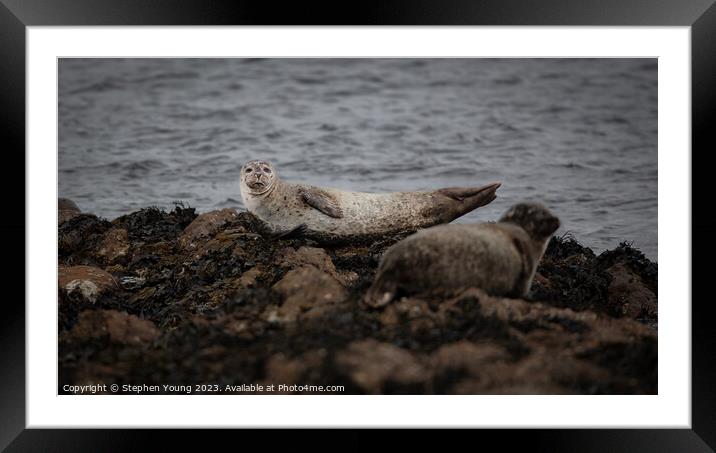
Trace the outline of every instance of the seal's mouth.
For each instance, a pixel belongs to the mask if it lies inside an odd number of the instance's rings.
[[[260,190],[265,188],[267,185],[267,183],[263,181],[257,180],[253,180],[255,181],[247,181],[247,186],[252,189],[256,190]]]

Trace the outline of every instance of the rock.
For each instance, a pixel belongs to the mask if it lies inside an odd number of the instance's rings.
[[[249,321],[241,319],[231,319],[223,322],[222,325],[224,332],[232,336],[238,336],[243,334],[249,332],[250,328]]]
[[[79,208],[72,200],[65,198],[58,198],[58,225],[64,223],[64,222],[81,214],[81,210]]]
[[[537,329],[565,331],[578,333],[590,329],[590,324],[596,321],[598,317],[595,312],[585,311],[577,312],[570,309],[556,308],[536,302],[528,302],[523,300],[492,297],[480,289],[472,288],[449,300],[441,308],[442,312],[461,310],[465,306],[458,308],[462,302],[474,303],[480,314],[484,318],[492,318],[508,325],[527,331]]]
[[[463,370],[469,373],[477,375],[488,365],[499,361],[509,361],[511,357],[504,348],[492,343],[483,343],[477,344],[466,340],[462,340],[457,342],[441,346],[431,355],[430,360],[431,365],[437,370]]]
[[[58,198],[58,210],[68,210],[80,212],[82,211],[80,209],[75,202],[70,199],[64,198]]]
[[[323,248],[312,247],[303,246],[297,249],[290,247],[284,248],[279,253],[276,259],[276,263],[281,267],[291,269],[306,266],[312,266],[330,275],[340,282],[344,286],[349,286],[355,283],[358,279],[358,274],[352,271],[338,272],[331,258]]]
[[[319,316],[327,312],[332,307],[344,301],[347,297],[347,292],[343,287],[334,277],[311,266],[304,266],[290,271],[278,282],[273,286],[273,290],[280,294],[283,299],[282,305],[277,309],[269,310],[267,314],[268,320],[273,322],[294,321],[300,316],[308,318]]]
[[[120,228],[111,228],[105,235],[104,239],[100,245],[97,255],[105,258],[108,264],[113,264],[122,259],[127,257],[130,247],[127,230]]]
[[[293,358],[289,358],[283,353],[278,353],[273,355],[266,361],[265,368],[265,378],[261,383],[265,386],[274,385],[278,387],[279,384],[292,385],[302,385],[309,384],[311,379],[318,379],[318,385],[321,385],[320,375],[315,377],[310,376],[310,371],[320,369],[323,365],[328,352],[324,348],[308,351],[300,356]],[[286,391],[277,389],[274,393],[288,394],[292,392]]]
[[[354,286],[359,280],[359,274],[354,271],[339,271],[336,277],[343,285],[347,287]]]
[[[102,294],[120,288],[112,275],[98,268],[90,266],[64,266],[60,265],[58,271],[58,285],[60,290],[66,292],[67,296],[74,297],[78,297],[86,301],[93,303],[97,301],[98,297]]]
[[[410,351],[402,349],[389,343],[379,342],[373,339],[368,339],[353,342],[344,350],[336,354],[336,364],[342,371],[348,375],[355,384],[367,393],[377,394],[385,392],[387,386],[391,383],[413,386],[417,389],[421,388],[423,383],[431,376]]]
[[[598,256],[573,240],[553,240],[536,277],[528,300],[494,298],[475,288],[450,296],[431,294],[401,298],[381,309],[363,307],[362,297],[374,277],[381,253],[400,237],[324,245],[306,238],[278,239],[263,234],[258,220],[245,211],[215,230],[211,228],[200,234],[188,227],[196,217],[193,209],[177,208],[171,213],[149,208],[109,222],[83,213],[58,226],[59,293],[58,320],[58,378],[60,384],[111,382],[160,384],[168,379],[181,384],[238,383],[345,385],[345,393],[527,394],[657,394],[657,328],[647,321],[652,301],[656,320],[657,266],[627,246]],[[113,244],[125,240],[120,230],[126,230],[129,250],[113,264],[108,263]],[[191,238],[196,233],[195,248],[181,249],[178,237]]]
[[[620,307],[620,313],[624,316],[634,319],[646,319],[655,324],[657,318],[658,308],[656,295],[650,290],[640,277],[627,266],[621,263],[617,263],[606,270],[613,278],[608,290],[610,302]]]
[[[306,370],[307,365],[300,360],[292,359],[287,358],[282,352],[269,357],[265,366],[266,383],[285,384],[289,385],[299,383],[300,378]]]
[[[77,321],[70,333],[70,337],[79,340],[98,339],[107,338],[110,343],[130,345],[140,345],[148,343],[158,337],[159,332],[152,322],[133,315],[113,310],[85,310],[80,313]]]
[[[81,213],[77,211],[65,210],[59,210],[58,213],[58,225],[63,223],[81,214]]]
[[[569,352],[560,351],[538,351],[516,362],[500,361],[484,363],[480,370],[474,369],[471,374],[453,387],[450,393],[463,394],[571,394],[578,393],[574,389],[591,382],[596,383],[608,381],[609,373],[604,369],[576,358]],[[595,393],[592,389],[586,388],[582,393]]]
[[[239,278],[236,284],[241,288],[249,288],[255,286],[258,278],[259,278],[262,272],[262,268],[259,266],[255,266],[250,269],[242,274]]]
[[[278,255],[276,261],[280,266],[292,269],[306,265],[311,265],[322,271],[332,275],[336,273],[336,269],[330,257],[323,248],[319,248],[302,246],[298,250],[288,247],[281,250]]]
[[[208,212],[197,216],[185,229],[179,239],[180,246],[184,249],[192,250],[197,248],[200,239],[209,237],[215,234],[227,223],[236,219],[238,214],[234,208],[226,208],[225,209]],[[229,234],[228,239],[232,238]]]
[[[407,325],[411,333],[416,333],[433,328],[440,323],[440,314],[431,310],[427,302],[423,300],[415,298],[403,298],[385,307],[379,318],[383,325],[388,326],[398,326]]]

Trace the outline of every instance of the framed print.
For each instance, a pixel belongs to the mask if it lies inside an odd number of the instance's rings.
[[[716,446],[712,308],[698,290],[711,266],[694,258],[712,253],[708,190],[698,164],[712,144],[708,118],[714,107],[716,9],[710,1],[638,5],[547,2],[537,10],[518,2],[363,8],[350,18],[316,15],[301,7],[277,11],[246,3],[122,5],[2,1],[2,115],[8,169],[22,178],[4,178],[9,206],[3,228],[17,257],[24,237],[24,258],[8,270],[9,283],[24,277],[23,304],[8,296],[3,321],[2,445],[10,451],[38,450],[43,445],[97,450],[154,435],[181,440],[188,432],[126,431],[134,428],[353,427],[464,427],[501,439],[500,427],[520,430],[514,440],[558,452],[578,443],[588,451],[711,451]]]

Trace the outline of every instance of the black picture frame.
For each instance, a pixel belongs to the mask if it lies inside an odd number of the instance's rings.
[[[714,451],[716,444],[716,337],[713,326],[713,303],[705,290],[706,273],[714,270],[707,258],[716,252],[711,236],[716,229],[707,208],[713,205],[706,176],[710,169],[705,157],[716,149],[711,119],[716,109],[716,5],[713,0],[604,0],[542,0],[533,3],[522,0],[393,1],[367,2],[339,8],[333,3],[286,2],[279,7],[270,2],[187,0],[0,0],[0,131],[5,172],[0,180],[5,210],[1,223],[5,264],[5,295],[0,314],[0,447],[13,451],[110,451],[143,448],[157,442],[185,443],[200,434],[188,431],[103,429],[99,430],[57,430],[25,429],[25,306],[25,288],[17,282],[25,281],[25,244],[15,238],[25,237],[25,170],[25,136],[25,33],[28,26],[99,25],[461,25],[691,26],[692,86],[692,242],[697,244],[692,253],[692,429],[579,429],[519,430],[519,435],[507,434],[501,430],[480,430],[479,441],[498,440],[501,446],[528,445],[532,451]],[[230,431],[209,434],[218,442],[233,436]],[[344,442],[360,441],[355,433],[345,433]],[[687,304],[686,300],[661,302]],[[422,434],[414,433],[412,439],[420,439]]]

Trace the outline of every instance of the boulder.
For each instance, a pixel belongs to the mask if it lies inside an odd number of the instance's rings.
[[[119,288],[119,285],[112,275],[96,267],[90,266],[66,266],[60,265],[58,271],[58,284],[60,291],[64,291],[69,298],[78,297],[82,300],[93,303],[97,301],[98,297],[102,294]]]
[[[291,269],[308,265],[316,268],[332,275],[336,274],[336,269],[330,257],[325,250],[321,248],[303,246],[297,249],[291,247],[287,247],[281,250],[277,256],[276,261],[279,266]]]
[[[346,300],[347,292],[343,287],[334,277],[311,266],[304,266],[290,271],[278,282],[273,286],[273,290],[282,296],[283,302],[280,307],[269,309],[267,315],[268,321],[294,321],[299,317],[313,317],[322,315],[338,304]]]
[[[152,341],[159,335],[159,331],[151,321],[142,319],[137,316],[114,310],[85,310],[79,314],[77,323],[73,327],[70,333],[70,337],[79,340],[99,339],[107,338],[110,343],[130,345],[141,345]]]
[[[306,266],[312,266],[330,275],[340,282],[344,286],[349,286],[353,284],[357,281],[358,277],[357,273],[351,271],[345,272],[338,272],[331,258],[323,248],[303,246],[297,249],[291,247],[287,247],[281,250],[276,259],[276,263],[281,267],[291,269]]]
[[[384,393],[389,383],[413,386],[416,390],[420,388],[424,382],[430,378],[430,374],[416,358],[413,353],[389,343],[380,342],[372,339],[351,342],[346,349],[337,353],[336,358],[336,364],[341,371],[350,377],[353,383],[360,387],[364,392],[374,394]]]
[[[65,198],[58,198],[58,225],[77,216],[81,214],[81,210],[79,208],[76,203],[69,199]]]
[[[225,224],[234,220],[239,216],[234,208],[224,208],[226,209],[211,211],[197,216],[185,229],[179,239],[179,244],[183,249],[192,250],[196,249],[199,245],[201,239],[210,237],[217,233]]]
[[[440,347],[431,354],[430,361],[431,365],[437,370],[450,370],[465,371],[471,374],[479,375],[482,370],[487,366],[493,363],[501,361],[508,361],[511,357],[509,353],[502,347],[492,343],[481,343],[477,344],[466,340],[461,340],[457,342],[444,345]]]
[[[236,281],[236,286],[243,288],[247,288],[254,287],[256,284],[258,279],[264,270],[259,266],[254,266],[248,270],[243,273]]]
[[[634,272],[627,266],[621,263],[617,263],[606,270],[612,277],[612,281],[608,289],[608,295],[611,303],[618,306],[622,315],[634,319],[649,319],[656,323],[658,308],[656,295],[650,290],[639,275]]]

